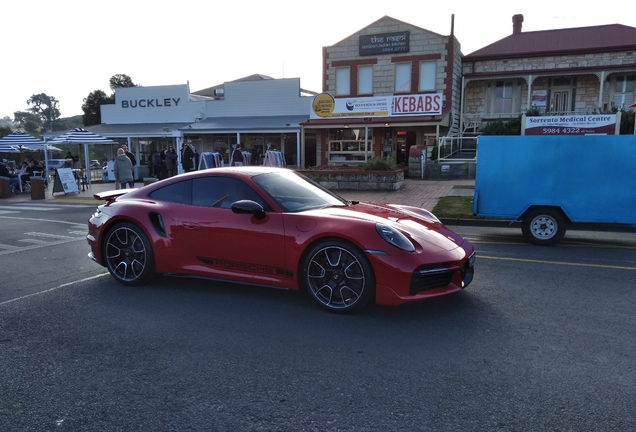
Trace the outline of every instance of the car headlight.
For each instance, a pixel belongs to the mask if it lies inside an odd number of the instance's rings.
[[[402,233],[396,229],[386,225],[378,223],[376,226],[376,230],[381,237],[386,241],[396,247],[402,250],[409,252],[414,252],[415,248],[409,239]]]

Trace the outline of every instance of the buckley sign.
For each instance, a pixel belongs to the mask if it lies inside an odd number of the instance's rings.
[[[139,99],[121,100],[121,108],[135,108],[174,107],[178,107],[181,98],[155,98],[153,99]]]

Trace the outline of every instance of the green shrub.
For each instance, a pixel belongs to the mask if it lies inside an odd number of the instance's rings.
[[[383,157],[381,158],[375,158],[369,159],[363,166],[364,171],[393,171],[397,170],[397,164],[395,159],[391,157]]]

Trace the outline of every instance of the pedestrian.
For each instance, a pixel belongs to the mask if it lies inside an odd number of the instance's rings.
[[[19,184],[20,180],[16,174],[11,174],[7,167],[8,162],[7,159],[2,159],[2,162],[0,164],[0,177],[4,177],[9,178],[10,185],[10,189],[12,193],[19,189]]]
[[[194,146],[191,146],[194,154],[193,159],[194,165],[193,170],[199,170],[200,156],[198,152]]]
[[[191,141],[187,139],[187,141],[183,143],[181,153],[181,164],[184,172],[188,172],[192,170],[193,166],[193,158],[194,154],[190,146]]]
[[[123,148],[117,149],[117,157],[116,157],[113,165],[114,169],[114,175],[117,182],[119,182],[121,189],[125,189],[127,182],[130,188],[134,188],[133,169],[132,161],[127,157]]]
[[[161,177],[162,165],[162,159],[160,154],[156,151],[154,151],[151,157],[154,173],[154,177],[159,178]]]
[[[136,159],[134,155],[129,151],[128,146],[124,144],[123,146],[122,144],[122,149],[123,149],[126,156],[128,157],[134,167],[136,164]]]
[[[165,163],[167,172],[167,176],[170,177],[174,176],[177,165],[177,154],[173,146],[171,144],[165,152]]]
[[[240,166],[244,165],[244,159],[243,155],[241,151],[241,145],[239,142],[235,147],[234,151],[233,151],[230,165],[235,166]]]

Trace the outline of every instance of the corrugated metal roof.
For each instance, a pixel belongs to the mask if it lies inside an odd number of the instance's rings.
[[[263,130],[300,129],[300,123],[307,120],[309,116],[303,115],[297,115],[293,116],[274,116],[252,117],[224,117],[208,118],[196,123],[193,123],[185,127],[181,128],[184,132],[197,131],[234,131]]]
[[[564,54],[572,52],[584,52],[630,50],[636,49],[636,28],[619,24],[527,32],[521,32],[507,37],[465,56],[464,61],[468,60],[488,58],[518,57],[552,54]]]
[[[91,126],[87,126],[86,129],[94,133],[110,138],[115,138],[133,136],[141,137],[164,136],[168,136],[172,134],[172,132],[188,126],[191,123],[146,123],[142,124],[103,124]]]

